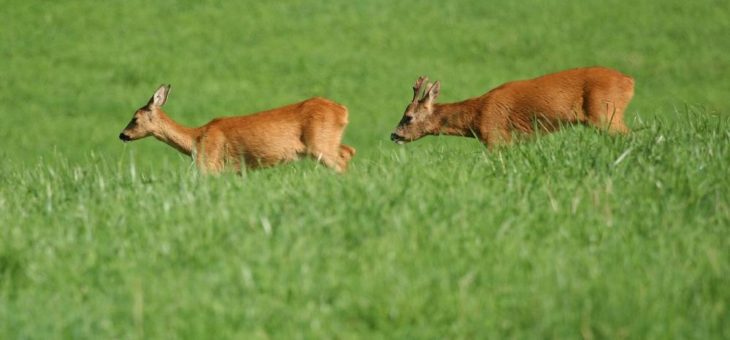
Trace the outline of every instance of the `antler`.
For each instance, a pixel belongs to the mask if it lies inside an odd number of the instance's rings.
[[[428,78],[424,76],[420,76],[415,83],[413,87],[414,94],[413,97],[412,101],[415,102],[419,99],[419,94],[420,96],[422,85],[426,82]]]

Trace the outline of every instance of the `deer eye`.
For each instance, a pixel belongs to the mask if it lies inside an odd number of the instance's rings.
[[[412,116],[407,116],[407,115],[402,118],[401,124],[405,125],[410,123],[411,122],[413,118]]]

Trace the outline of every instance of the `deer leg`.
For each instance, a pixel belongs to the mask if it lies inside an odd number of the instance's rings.
[[[623,122],[623,118],[627,105],[631,98],[631,93],[627,93],[620,97],[611,97],[607,91],[596,91],[588,96],[585,106],[587,118],[587,124],[592,126],[602,131],[606,131],[610,134],[625,134],[631,131]]]
[[[353,147],[343,144],[341,144],[339,148],[339,159],[341,167],[342,165],[343,170],[346,170],[349,162],[352,158],[355,155],[356,151]]]
[[[486,133],[484,138],[483,136],[481,140],[485,143],[489,150],[494,150],[494,149],[511,143],[511,135],[508,131],[501,129],[493,129]]]
[[[219,174],[224,168],[224,143],[222,138],[216,138],[216,136],[208,136],[202,140],[201,139],[200,147],[198,148],[195,161],[199,170],[204,174]]]
[[[206,154],[196,156],[196,164],[199,170],[203,174],[216,174],[220,173],[223,169],[223,162],[216,159],[214,155],[212,158],[210,154]]]
[[[325,146],[322,145],[318,146],[314,146],[308,149],[308,154],[313,158],[322,164],[338,172],[344,172],[345,168],[340,160],[341,159],[338,152],[332,148]]]
[[[343,153],[340,142],[342,134],[342,128],[338,128],[334,126],[327,126],[323,129],[321,125],[318,130],[316,127],[305,130],[303,134],[303,141],[306,147],[305,153],[322,164],[338,172],[344,172],[346,168],[346,163],[343,157]]]
[[[489,150],[493,150],[497,147],[511,143],[512,140],[510,120],[511,109],[507,106],[496,104],[490,104],[485,110],[482,117],[477,126],[476,131],[472,131]]]
[[[508,121],[505,115],[500,115],[489,121],[484,121],[479,128],[478,135],[479,139],[491,150],[493,150],[497,147],[511,143],[512,136],[508,128]]]

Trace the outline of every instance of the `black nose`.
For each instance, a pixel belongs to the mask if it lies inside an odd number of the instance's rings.
[[[129,141],[131,140],[129,136],[125,135],[124,133],[120,133],[119,135],[119,139],[123,141]]]
[[[396,141],[400,138],[399,137],[397,134],[393,133],[391,133],[390,138],[392,141]]]

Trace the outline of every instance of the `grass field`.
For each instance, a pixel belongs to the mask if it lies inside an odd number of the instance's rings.
[[[0,339],[93,338],[439,338],[730,339],[730,91],[727,78],[730,73],[730,7],[725,1],[551,1],[534,0],[493,3],[485,1],[358,2],[290,1],[127,1],[6,1],[0,14],[0,240]],[[387,140],[410,98],[412,81],[422,73],[442,81],[442,103],[476,96],[504,82],[588,64],[614,67],[636,78],[636,95],[626,118],[634,134],[614,138],[579,126],[490,153],[474,140],[434,136],[402,147]],[[201,125],[215,116],[251,113],[320,95],[348,105],[351,119],[344,141],[359,150],[348,173],[340,176],[310,161],[235,176],[199,177],[189,160],[155,139],[123,145],[116,136],[161,82],[174,86],[165,110],[184,125]]]

